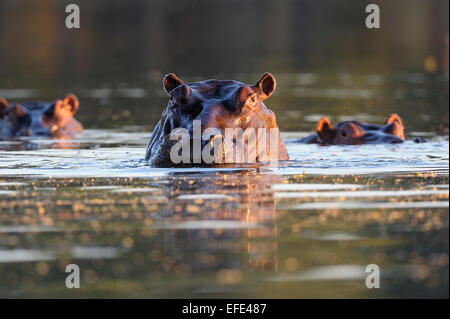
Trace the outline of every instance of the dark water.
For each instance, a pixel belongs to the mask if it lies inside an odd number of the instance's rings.
[[[380,31],[363,28],[365,1],[289,1],[212,2],[208,1],[81,1],[81,29],[64,29],[64,1],[4,1],[0,2],[0,39],[9,49],[0,51],[0,95],[11,101],[53,99],[70,91],[82,101],[77,116],[87,129],[75,140],[26,139],[0,142],[0,297],[269,297],[448,297],[448,209],[449,179],[448,111],[449,97],[448,66],[448,1],[380,1],[382,24]],[[188,82],[207,78],[234,79],[253,84],[266,70],[277,77],[277,91],[265,104],[275,111],[285,141],[307,135],[323,114],[335,121],[354,119],[380,123],[393,111],[402,117],[408,137],[427,136],[429,143],[348,147],[286,144],[292,160],[277,167],[267,166],[227,169],[153,169],[142,160],[151,131],[167,102],[160,83],[164,74],[172,71]],[[73,262],[81,268],[81,289],[66,289],[64,267]],[[366,289],[364,271],[367,264],[377,264],[381,271],[381,289]]]

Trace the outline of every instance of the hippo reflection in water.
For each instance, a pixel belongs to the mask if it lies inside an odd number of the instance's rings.
[[[59,99],[52,102],[29,102],[21,104],[15,103],[9,104],[4,98],[0,98],[0,138],[10,138],[24,136],[47,136],[59,139],[68,139],[83,131],[82,125],[73,117],[79,107],[79,101],[75,95],[69,94],[63,100]]]
[[[201,133],[208,129],[214,129],[217,133],[209,138],[198,140],[202,150],[217,138],[225,142],[219,144],[222,148],[220,152],[223,159],[233,151],[233,145],[226,144],[224,136],[227,129],[240,129],[244,131],[249,128],[272,131],[266,135],[270,135],[275,128],[277,133],[275,143],[268,137],[265,143],[260,143],[257,148],[255,162],[288,160],[289,156],[278,131],[275,114],[264,105],[263,101],[272,95],[276,86],[275,78],[267,72],[255,85],[249,85],[233,80],[222,81],[216,80],[207,80],[186,84],[174,74],[169,74],[164,77],[163,86],[170,98],[169,102],[153,132],[148,145],[145,158],[154,166],[170,167],[176,165],[171,157],[171,150],[176,142],[172,139],[174,131],[182,129],[188,132],[191,146],[195,143],[195,122],[200,123]],[[245,140],[244,145],[246,154],[254,149],[254,145]],[[190,163],[198,163],[193,158],[195,149],[189,155]],[[208,164],[202,157],[201,164]],[[272,145],[277,145],[269,151]],[[237,140],[232,140],[235,144]]]
[[[370,124],[358,121],[349,121],[341,122],[334,126],[330,122],[327,117],[322,117],[319,121],[316,127],[316,133],[297,141],[303,143],[311,143],[329,145],[355,145],[370,144],[393,143],[400,143],[404,142],[404,128],[401,118],[396,114],[391,114],[387,119],[383,125],[378,125]]]
[[[190,272],[219,271],[224,269],[239,271],[278,271],[278,244],[277,235],[279,231],[276,219],[282,218],[285,214],[276,210],[276,202],[274,184],[283,183],[280,175],[262,174],[258,167],[250,170],[242,170],[230,172],[223,171],[212,174],[191,171],[169,173],[173,181],[164,188],[164,197],[168,198],[161,215],[157,214],[152,215],[154,219],[153,229],[158,231],[153,238],[151,250],[160,250],[164,259],[172,262],[168,265],[164,262],[157,263],[156,267],[162,267],[164,272],[176,274],[180,268]]]

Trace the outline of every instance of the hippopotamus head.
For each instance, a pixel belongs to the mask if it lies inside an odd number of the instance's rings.
[[[57,138],[69,138],[83,130],[81,124],[73,117],[79,107],[79,101],[75,95],[69,94],[63,99],[59,99],[52,102],[29,102],[21,104],[15,103],[10,104],[4,99],[0,99],[0,137],[7,138],[23,136],[47,136]]]
[[[321,144],[342,145],[355,145],[368,144],[391,143],[402,143],[404,140],[404,127],[400,118],[397,114],[391,114],[387,119],[383,125],[375,125],[357,121],[347,121],[338,123],[336,126],[333,126],[327,117],[322,117],[319,121],[316,127],[317,142]]]
[[[275,114],[264,105],[263,101],[270,97],[274,91],[276,86],[275,78],[267,72],[254,86],[232,80],[221,81],[213,79],[191,83],[185,83],[174,74],[169,74],[164,77],[163,82],[164,89],[169,96],[169,102],[153,132],[146,153],[146,158],[155,166],[171,166],[175,165],[169,154],[174,143],[171,136],[174,131],[182,129],[188,132],[193,140],[196,123],[199,123],[202,132],[208,129],[213,129],[217,133],[200,141],[202,148],[207,144],[218,138],[223,141],[224,151],[222,155],[230,154],[232,147],[225,145],[225,138],[221,139],[228,129],[238,129],[247,130],[248,128],[269,130],[274,129],[278,132]],[[267,156],[267,149],[263,157],[259,152],[256,161],[262,162],[266,160],[289,160],[289,158],[285,147],[278,133],[276,151]],[[200,163],[195,161],[191,152],[190,157],[191,163]],[[271,147],[268,145],[269,138],[267,138],[267,148]],[[246,147],[250,147],[247,142]],[[259,147],[264,144],[260,143]]]

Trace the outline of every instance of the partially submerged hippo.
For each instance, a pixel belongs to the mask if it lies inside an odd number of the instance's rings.
[[[71,138],[76,134],[81,133],[83,129],[82,125],[73,117],[79,107],[79,101],[75,95],[69,94],[63,100],[59,99],[52,102],[29,102],[21,104],[15,103],[9,104],[4,98],[0,98],[0,138],[10,138],[24,136],[47,136],[59,139],[66,139]]]
[[[150,161],[153,166],[160,166],[167,167],[188,164],[212,164],[202,156],[212,152],[217,156],[213,163],[243,163],[288,160],[289,156],[278,131],[275,114],[264,105],[263,101],[272,95],[276,86],[275,78],[267,72],[254,86],[231,80],[221,81],[213,79],[191,83],[185,83],[174,74],[169,74],[164,77],[163,86],[170,98],[169,102],[151,136],[146,152],[145,159]],[[192,148],[182,162],[173,160],[173,146],[180,141],[180,135],[173,137],[175,133],[182,132],[188,133],[187,144]],[[237,154],[235,146],[240,143],[238,138],[242,138],[246,154],[256,154],[255,161],[240,158]],[[236,129],[247,133],[254,129],[258,142],[256,147],[251,137],[242,134],[231,139],[227,138],[230,129]],[[258,139],[267,132],[267,139]],[[203,132],[201,138],[196,135],[199,131]],[[177,149],[177,154],[183,151]],[[204,135],[208,130],[209,134]]]
[[[338,123],[336,126],[333,126],[327,117],[322,117],[316,126],[316,133],[297,141],[303,143],[311,143],[329,145],[354,145],[369,144],[392,143],[400,143],[404,142],[404,128],[401,118],[396,114],[391,114],[387,119],[383,125],[368,124],[360,121],[347,121]]]

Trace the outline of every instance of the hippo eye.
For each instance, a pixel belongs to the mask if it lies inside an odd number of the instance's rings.
[[[256,105],[257,101],[256,94],[251,96],[247,99],[247,100],[246,104],[251,107],[254,107]]]

